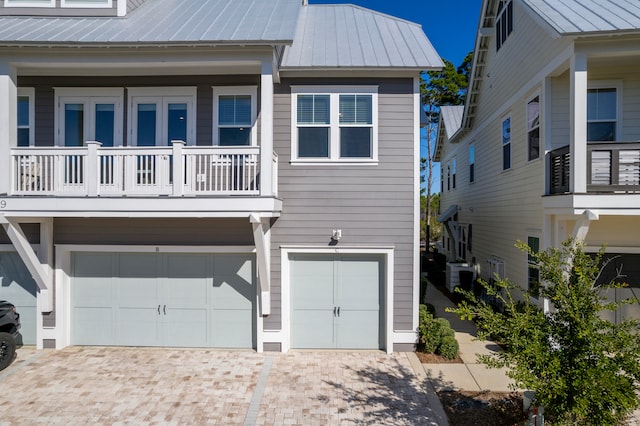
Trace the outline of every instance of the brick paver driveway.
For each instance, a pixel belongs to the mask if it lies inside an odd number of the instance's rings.
[[[428,402],[425,383],[421,383],[414,374],[406,354],[387,355],[376,351],[350,352],[335,351],[276,353],[259,354],[249,351],[225,351],[200,349],[69,347],[63,350],[36,351],[30,348],[19,348],[16,362],[0,374],[0,424],[256,424],[343,425],[366,424],[377,425],[381,424],[436,425],[436,418]]]

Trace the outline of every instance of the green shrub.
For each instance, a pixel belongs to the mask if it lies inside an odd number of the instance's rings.
[[[459,348],[457,341],[455,339],[455,332],[451,327],[449,321],[443,318],[435,318],[426,305],[420,305],[419,316],[420,342],[425,353],[432,353],[444,356],[450,359],[454,359],[458,356]]]
[[[427,304],[423,306],[426,306],[426,310],[434,317],[436,317],[436,312],[435,307],[431,304],[427,303]]]
[[[459,350],[459,345],[454,336],[446,335],[442,339],[441,344],[437,352],[442,356],[448,359],[454,359],[458,356]]]

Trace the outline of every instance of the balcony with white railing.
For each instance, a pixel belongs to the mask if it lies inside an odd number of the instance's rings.
[[[277,172],[278,158],[275,153],[269,153],[272,178],[269,182],[261,182],[261,148],[256,146],[221,147],[215,146],[184,146],[183,142],[177,141],[170,147],[102,147],[96,142],[88,142],[87,146],[78,148],[56,147],[45,148],[35,147],[11,149],[11,190],[9,195],[15,200],[40,196],[49,198],[66,197],[92,199],[146,199],[161,198],[167,200],[208,198],[246,200],[244,210],[252,210],[251,200],[277,197]],[[216,202],[211,209],[224,208],[224,203]],[[127,205],[120,205],[125,211]]]

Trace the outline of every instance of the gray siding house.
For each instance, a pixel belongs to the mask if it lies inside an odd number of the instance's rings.
[[[382,349],[388,352],[412,350],[417,342],[418,272],[420,72],[442,67],[441,61],[419,25],[352,5],[309,5],[300,0],[3,0],[0,4],[0,297],[15,302],[23,318],[23,341],[41,348],[86,345],[210,347],[282,351],[300,348]]]
[[[620,267],[629,286],[610,296],[619,300],[640,293],[640,110],[638,106],[640,99],[640,4],[636,2],[593,0],[512,0],[506,1],[484,0],[477,34],[472,76],[465,106],[443,108],[441,115],[437,153],[443,171],[441,217],[448,231],[443,247],[451,261],[473,262],[481,277],[488,281],[497,273],[524,287],[537,284],[537,270],[531,266],[529,257],[513,246],[517,240],[525,241],[535,250],[556,247],[569,238],[581,241],[588,252],[597,252],[603,245],[607,245],[607,257],[614,259],[603,272],[603,279],[611,279]],[[627,305],[618,311],[616,321],[628,316],[640,317],[639,305]]]

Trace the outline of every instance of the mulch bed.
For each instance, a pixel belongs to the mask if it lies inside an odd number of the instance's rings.
[[[517,392],[494,392],[486,391],[482,392],[466,391],[442,391],[437,394],[443,406],[451,426],[513,426],[520,425],[528,418],[522,409],[522,394]]]
[[[442,364],[463,363],[462,359],[459,356],[454,359],[449,359],[435,354],[416,351],[416,355],[422,364]]]

